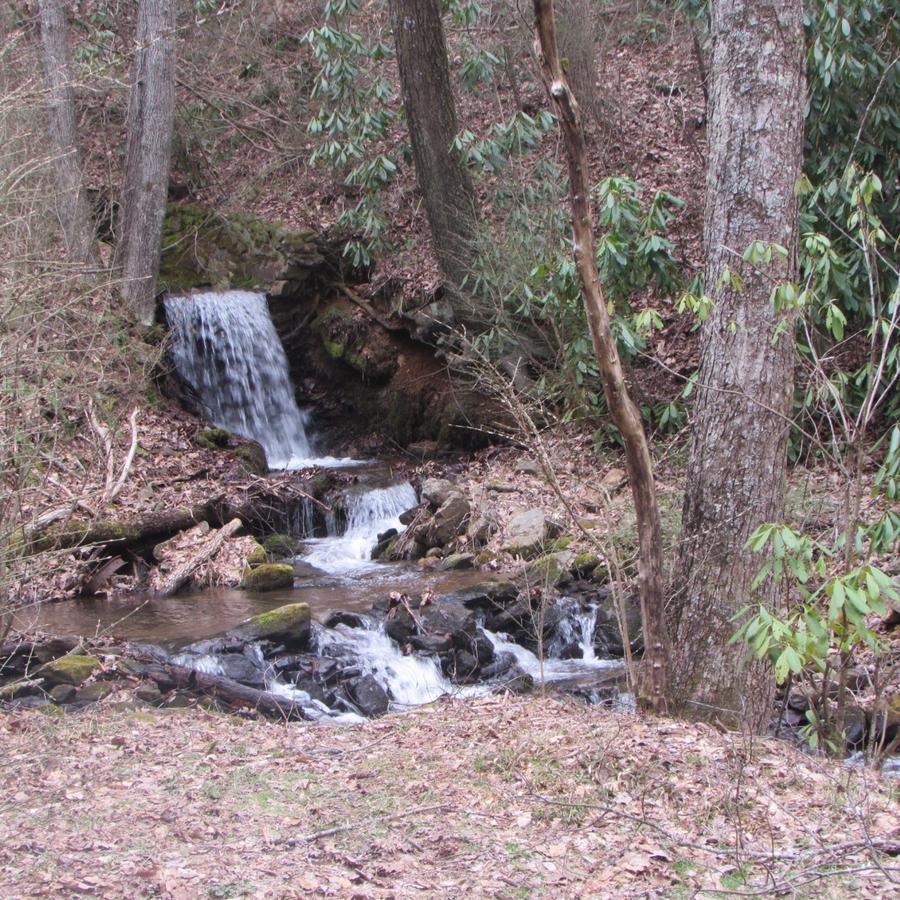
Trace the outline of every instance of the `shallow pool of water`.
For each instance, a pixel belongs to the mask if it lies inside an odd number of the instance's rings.
[[[415,566],[384,565],[378,570],[350,577],[321,576],[298,581],[293,589],[260,593],[231,588],[212,588],[163,598],[146,594],[125,595],[118,597],[94,597],[42,605],[16,612],[14,627],[26,631],[40,629],[55,634],[73,634],[86,637],[102,635],[179,646],[220,634],[254,615],[289,603],[308,602],[314,618],[320,621],[328,610],[368,611],[374,601],[394,590],[411,594],[429,590],[439,593],[448,593],[468,587],[484,580],[485,574],[478,571],[427,573]]]

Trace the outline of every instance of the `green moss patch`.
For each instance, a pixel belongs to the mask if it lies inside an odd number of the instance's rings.
[[[246,590],[263,591],[269,591],[292,587],[294,579],[294,567],[288,564],[267,562],[245,573],[242,585]]]
[[[79,686],[97,670],[102,664],[97,657],[90,655],[82,655],[72,654],[52,661],[43,666],[39,673],[50,684],[66,684]]]
[[[286,605],[256,616],[239,626],[231,632],[232,636],[246,640],[269,640],[283,643],[293,648],[305,646],[308,642],[310,631],[311,617],[309,605],[305,603],[295,603]]]

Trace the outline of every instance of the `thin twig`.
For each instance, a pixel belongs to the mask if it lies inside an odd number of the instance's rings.
[[[326,837],[352,830],[376,821],[394,821],[414,815],[447,810],[451,808],[449,804],[439,804],[430,806],[416,807],[403,812],[385,816],[371,816],[341,825],[321,830],[299,838],[290,839],[285,842],[288,846],[304,843],[310,843]]]

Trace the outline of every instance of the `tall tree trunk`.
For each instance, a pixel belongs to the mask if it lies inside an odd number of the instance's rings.
[[[40,0],[40,19],[45,71],[50,94],[49,117],[49,132],[54,161],[56,188],[56,208],[66,242],[68,259],[75,264],[83,264],[89,261],[94,237],[77,139],[74,90],[71,72],[71,54],[67,16],[63,0]]]
[[[713,0],[712,11],[711,110],[705,217],[706,289],[716,304],[702,331],[700,387],[693,416],[693,442],[683,514],[683,538],[675,577],[672,603],[675,641],[673,680],[676,699],[697,713],[720,717],[758,732],[769,722],[774,687],[770,671],[762,664],[745,665],[743,648],[725,645],[737,627],[732,616],[751,601],[750,585],[761,563],[744,548],[748,537],[762,523],[781,519],[783,510],[787,443],[793,391],[794,340],[791,316],[776,311],[770,298],[774,285],[795,279],[797,267],[798,215],[795,187],[801,168],[804,103],[804,45],[801,0]],[[770,264],[750,264],[741,257],[753,241],[776,242],[789,250],[786,260],[775,253]],[[773,585],[762,585],[763,602],[774,604]]]
[[[645,651],[640,690],[642,703],[658,712],[665,712],[668,689],[669,651],[663,597],[663,570],[661,528],[650,453],[639,412],[628,393],[597,270],[586,147],[578,105],[570,89],[558,52],[552,0],[534,0],[536,47],[544,79],[559,116],[568,164],[570,202],[573,216],[574,254],[595,353],[611,418],[621,433],[624,442],[628,475],[636,510],[640,551],[639,582]]]
[[[175,94],[175,0],[140,0],[139,6],[133,80],[126,123],[127,131],[126,161],[121,203],[120,233],[117,248],[117,262],[123,278],[122,295],[130,305],[137,320],[144,324],[152,323],[155,305],[155,290],[160,260],[162,231],[167,195]]]
[[[424,200],[435,253],[449,291],[455,314],[464,320],[468,317],[461,289],[464,278],[471,275],[472,241],[476,224],[473,186],[464,162],[450,147],[457,134],[457,122],[439,0],[388,0],[395,42],[405,110],[413,151],[417,181]]]

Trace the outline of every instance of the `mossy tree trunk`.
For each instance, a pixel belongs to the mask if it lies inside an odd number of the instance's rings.
[[[794,337],[792,315],[776,311],[771,298],[774,285],[796,279],[797,265],[798,211],[795,190],[802,160],[805,55],[801,0],[715,0],[712,5],[711,107],[705,219],[706,290],[716,303],[702,331],[700,385],[692,419],[693,439],[683,517],[684,528],[671,603],[675,630],[673,680],[676,699],[695,714],[726,719],[755,731],[763,730],[771,717],[774,684],[767,665],[744,665],[744,649],[726,643],[736,629],[734,614],[752,600],[750,586],[761,563],[744,546],[758,525],[782,518],[785,484],[786,452],[793,392]],[[788,250],[786,257],[773,253],[771,263],[753,264],[741,258],[754,241],[778,243]],[[773,584],[761,585],[759,599],[770,605],[775,601]]]

